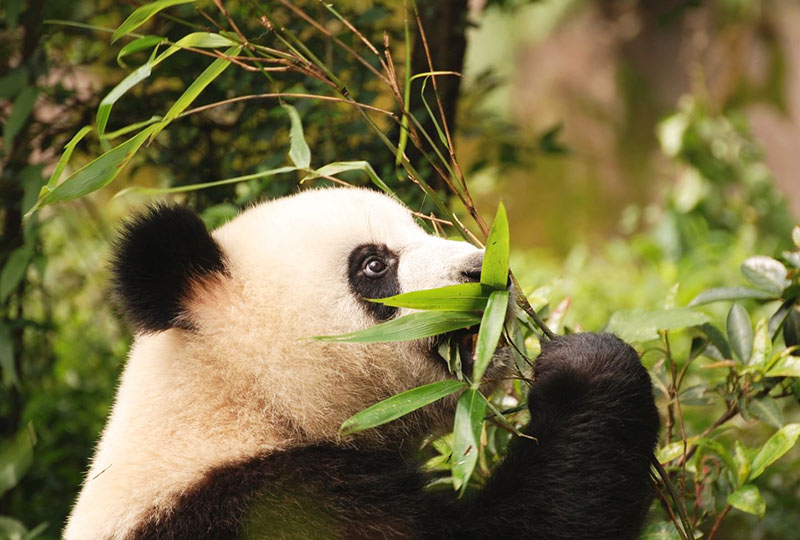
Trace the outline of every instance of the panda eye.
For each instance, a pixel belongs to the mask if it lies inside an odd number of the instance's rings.
[[[384,275],[388,269],[388,266],[382,258],[375,256],[371,256],[363,262],[363,269],[364,273],[367,277],[374,278],[378,278]]]

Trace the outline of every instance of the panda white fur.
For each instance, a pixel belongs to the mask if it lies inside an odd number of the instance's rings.
[[[537,362],[529,399],[532,421],[525,431],[537,439],[513,440],[508,455],[483,491],[468,501],[422,489],[428,479],[409,458],[421,437],[450,420],[455,398],[447,399],[391,424],[344,439],[337,434],[340,423],[354,413],[397,392],[450,376],[432,341],[369,344],[329,343],[307,338],[362,329],[397,315],[399,311],[363,300],[479,279],[482,252],[467,244],[426,235],[403,206],[376,192],[353,189],[325,189],[306,192],[253,207],[211,234],[188,208],[159,205],[131,221],[120,236],[113,267],[115,288],[137,333],[110,417],[65,531],[66,540],[124,539],[443,538],[634,538],[650,502],[649,462],[659,425],[649,378],[632,349],[611,335],[577,334],[548,343]]]

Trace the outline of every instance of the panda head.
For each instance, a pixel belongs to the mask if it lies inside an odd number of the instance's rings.
[[[386,196],[365,189],[315,189],[251,208],[211,234],[197,216],[185,207],[160,205],[131,221],[121,236],[113,264],[114,286],[127,316],[139,334],[128,365],[131,370],[137,361],[151,384],[164,387],[152,397],[179,404],[187,417],[199,399],[211,399],[216,412],[227,411],[231,422],[246,422],[238,428],[256,441],[276,445],[337,439],[339,425],[350,415],[397,392],[452,376],[436,351],[435,340],[367,344],[320,342],[310,337],[356,331],[404,314],[406,310],[383,306],[366,300],[479,279],[483,252],[469,244],[430,236],[416,224],[409,210]],[[441,423],[452,404],[447,400],[364,438],[385,441],[389,434],[408,436],[410,431],[424,432]]]

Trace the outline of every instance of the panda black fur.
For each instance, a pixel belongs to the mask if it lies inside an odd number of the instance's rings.
[[[451,420],[455,396],[385,426],[342,440],[337,428],[349,415],[399,391],[448,377],[446,365],[433,354],[433,341],[374,344],[326,343],[304,337],[353,331],[405,312],[363,300],[478,279],[482,252],[466,244],[427,236],[406,209],[385,196],[365,190],[335,189],[311,191],[255,206],[210,235],[194,213],[177,206],[158,206],[128,223],[115,250],[114,285],[129,319],[138,331],[110,417],[64,534],[67,540],[340,538],[344,539],[433,538],[635,539],[651,499],[648,468],[659,424],[648,375],[633,349],[609,334],[575,334],[546,344],[537,362],[529,397],[531,421],[524,431],[536,439],[518,438],[484,489],[469,500],[423,490],[428,478],[408,457],[421,437]],[[505,369],[500,358],[492,368],[498,375]]]

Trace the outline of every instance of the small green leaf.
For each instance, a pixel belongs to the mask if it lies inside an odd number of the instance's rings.
[[[721,287],[707,290],[697,295],[688,305],[693,306],[701,305],[719,301],[724,301],[746,299],[754,299],[759,300],[775,298],[775,295],[762,290],[745,287]]]
[[[153,66],[152,62],[148,62],[130,73],[107,94],[101,101],[99,105],[96,117],[96,124],[99,137],[103,137],[113,105],[129,90],[134,86],[143,80],[149,77]]]
[[[766,508],[766,504],[757,487],[752,484],[745,484],[727,497],[727,502],[733,507],[745,512],[756,515],[760,518],[764,516]]]
[[[150,35],[146,36],[143,36],[132,41],[123,47],[117,54],[117,63],[124,67],[126,66],[122,61],[123,57],[152,47],[167,41],[166,37]]]
[[[776,428],[780,429],[784,423],[784,419],[782,411],[776,400],[770,396],[765,396],[761,398],[752,400],[748,405],[749,412],[759,419]]]
[[[688,308],[675,308],[677,309],[644,310],[619,310],[612,315],[606,328],[607,331],[615,334],[625,341],[638,342],[658,339],[658,330],[676,330],[688,327],[701,325],[709,321],[710,317],[703,313],[694,311]]]
[[[89,126],[85,126],[64,146],[64,152],[59,160],[55,169],[51,175],[47,183],[47,188],[52,189],[57,185],[62,173],[72,154],[76,145],[93,129]]]
[[[481,319],[478,315],[470,313],[431,311],[423,311],[414,313],[358,331],[345,334],[329,336],[318,336],[314,338],[323,341],[346,342],[357,342],[361,343],[378,342],[407,341],[429,337],[472,326],[479,323]]]
[[[231,65],[231,62],[225,58],[217,58],[198,76],[170,108],[164,116],[162,121],[154,125],[155,129],[150,138],[152,140],[170,123],[176,118],[198,97],[200,93],[224,71]],[[241,46],[237,46],[227,49],[224,53],[224,57],[235,56],[241,51]]]
[[[788,424],[779,430],[760,448],[755,456],[752,460],[749,479],[752,480],[760,476],[768,466],[781,457],[792,448],[800,436],[800,423]]]
[[[761,319],[756,326],[753,345],[753,352],[749,364],[763,368],[771,357],[772,347],[772,343],[768,329],[768,324],[766,319]]]
[[[3,303],[17,286],[23,278],[29,263],[33,255],[31,247],[27,245],[23,245],[14,250],[10,255],[3,266],[0,275],[0,303]]]
[[[787,271],[783,264],[773,258],[765,256],[754,256],[745,260],[741,266],[741,270],[747,280],[753,285],[758,288],[768,292],[775,296],[780,296],[782,292],[791,283],[786,279]]]
[[[732,359],[732,352],[729,344],[725,337],[719,329],[709,323],[701,325],[701,329],[706,335],[714,346],[725,359]]]
[[[490,362],[501,336],[508,306],[509,294],[508,290],[493,290],[490,296],[483,315],[477,340],[473,370],[473,386],[477,387],[480,383],[482,377]]]
[[[460,396],[456,410],[453,432],[453,451],[451,469],[455,489],[464,492],[477,462],[480,451],[480,437],[483,420],[485,416],[486,403],[477,389],[469,388]]]
[[[749,315],[741,305],[734,303],[729,312],[727,318],[727,333],[733,352],[740,362],[744,364],[748,364],[752,355],[753,347],[753,330]]]
[[[31,423],[22,428],[10,439],[4,441],[0,447],[0,496],[15,486],[24,475],[32,463],[33,453],[33,447],[36,442],[36,437]]]
[[[485,310],[491,289],[481,283],[463,283],[434,289],[415,291],[384,298],[366,300],[389,306],[425,310],[448,311],[480,311]]]
[[[286,104],[282,106],[287,112],[290,118],[291,123],[290,134],[290,146],[289,155],[290,161],[298,168],[307,170],[310,166],[311,155],[310,150],[304,137],[304,133],[302,123],[297,110],[291,105]]]
[[[387,423],[456,392],[466,387],[466,383],[454,380],[444,380],[425,385],[400,393],[369,407],[347,419],[340,427],[340,431],[344,434],[351,434]]]
[[[160,11],[169,7],[176,5],[194,2],[196,0],[161,0],[143,5],[138,8],[114,31],[111,37],[111,43],[114,43],[117,39],[130,33],[140,26]]]
[[[502,201],[498,206],[497,212],[488,237],[482,268],[480,282],[498,290],[505,290],[507,286],[509,265],[509,229],[506,211]]]
[[[665,464],[683,455],[685,450],[686,451],[693,446],[694,442],[698,437],[696,436],[687,438],[685,442],[684,440],[675,441],[658,449],[656,457],[660,463]]]
[[[736,485],[739,486],[743,485],[750,477],[751,467],[751,451],[743,446],[737,439],[734,443],[734,460],[736,464],[736,468],[734,469],[736,481]]]
[[[43,206],[77,198],[97,190],[109,184],[119,173],[135,154],[153,130],[154,125],[142,131],[135,136],[106,152],[82,168],[75,172],[62,182],[51,190],[46,185],[43,189],[38,202],[28,214]]]
[[[639,539],[640,540],[681,540],[683,538],[672,522],[661,522],[656,524],[652,524],[646,527]]]
[[[39,94],[39,90],[36,87],[26,86],[17,95],[13,103],[12,108],[3,126],[4,150],[7,156],[11,152],[14,138],[22,127],[33,109]]]
[[[396,198],[394,193],[377,174],[371,165],[366,161],[342,161],[328,164],[308,174],[300,181],[301,183],[321,177],[330,176],[334,176],[342,172],[353,171],[361,171],[365,173],[375,185],[391,197]]]

